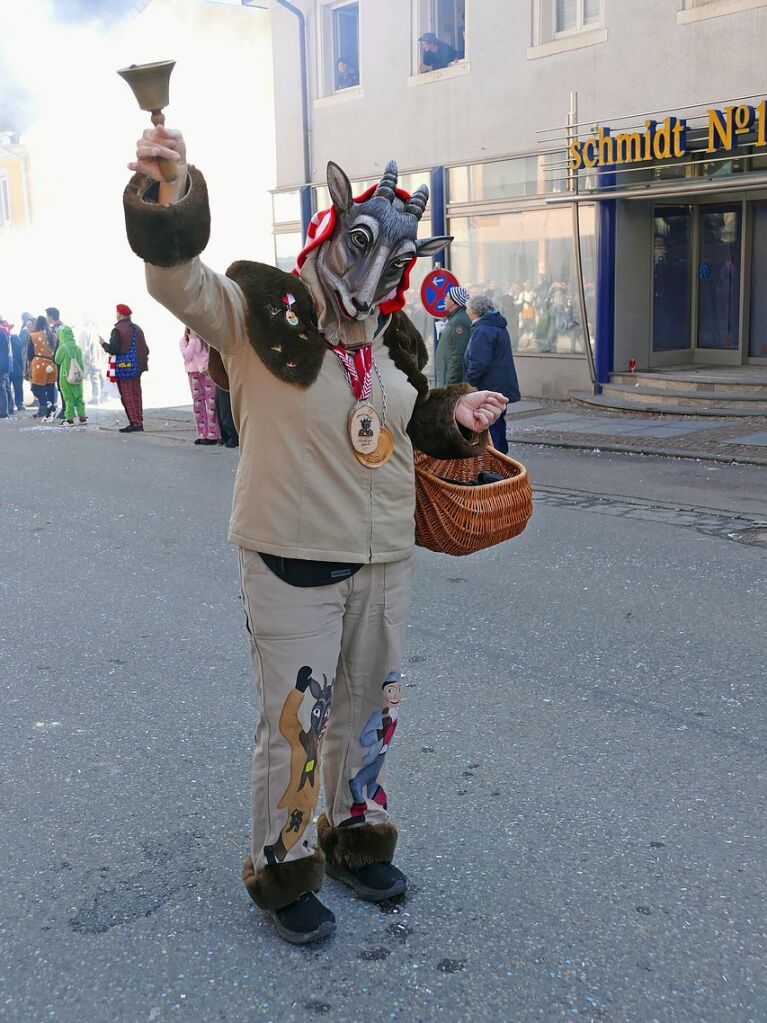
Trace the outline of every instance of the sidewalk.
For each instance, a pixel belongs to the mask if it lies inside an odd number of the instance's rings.
[[[708,417],[692,415],[669,415],[645,413],[614,413],[591,411],[574,403],[532,399],[511,405],[507,411],[508,437],[511,446],[528,445],[659,455],[668,457],[751,464],[767,467],[767,426],[764,417]]]
[[[196,428],[191,405],[154,409],[144,409],[144,434],[161,435],[170,440],[182,442],[190,442],[197,438]],[[92,419],[100,429],[112,432],[116,432],[126,425],[127,420],[121,408],[113,411],[97,410]]]
[[[763,417],[707,417],[691,415],[665,415],[645,413],[619,413],[593,412],[575,403],[543,400],[522,401],[510,406],[507,415],[509,441],[512,447],[520,445],[635,453],[722,462],[733,462],[767,466],[767,426]],[[194,441],[196,434],[191,405],[145,411],[144,433],[179,442]],[[94,419],[101,430],[116,431],[126,423],[122,411],[99,411]]]

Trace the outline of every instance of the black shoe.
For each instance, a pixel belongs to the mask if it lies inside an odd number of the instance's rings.
[[[236,440],[230,439],[225,442],[224,446],[229,449],[238,448],[239,444]]]
[[[325,870],[330,876],[351,886],[359,897],[367,901],[376,902],[394,898],[403,895],[407,888],[407,878],[400,870],[389,863],[375,863],[366,865],[355,870],[337,866],[326,860]]]
[[[127,427],[120,428],[119,432],[124,433],[143,432],[143,425],[137,424],[129,424]]]
[[[198,438],[194,442],[195,445],[201,445],[206,446],[215,445],[219,442],[214,439]]]
[[[296,901],[281,909],[269,911],[275,922],[278,933],[286,941],[293,944],[305,944],[327,938],[335,932],[335,915],[311,892],[303,895]]]

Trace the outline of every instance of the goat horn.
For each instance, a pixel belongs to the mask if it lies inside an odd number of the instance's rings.
[[[398,177],[398,170],[396,162],[392,160],[388,162],[385,168],[384,173],[374,193],[374,197],[384,198],[392,202],[396,196],[396,188]]]
[[[405,205],[404,212],[408,213],[416,217],[417,220],[420,220],[427,204],[429,196],[429,188],[424,184],[417,187]]]

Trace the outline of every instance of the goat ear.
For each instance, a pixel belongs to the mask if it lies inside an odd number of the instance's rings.
[[[309,684],[309,689],[312,695],[315,699],[319,699],[322,693],[322,688],[316,680],[312,678]]]
[[[435,255],[447,248],[453,240],[453,236],[438,236],[416,241],[416,253],[418,257]]]
[[[348,177],[339,165],[331,161],[327,164],[327,184],[333,204],[337,211],[342,214],[349,212],[353,204],[352,188]]]

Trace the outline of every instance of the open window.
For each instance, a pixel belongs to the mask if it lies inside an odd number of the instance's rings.
[[[359,3],[346,0],[335,0],[322,5],[322,54],[324,94],[328,96],[360,85],[359,36]]]
[[[414,71],[418,73],[430,73],[464,60],[466,56],[465,23],[465,14],[466,0],[416,0],[416,20]]]

